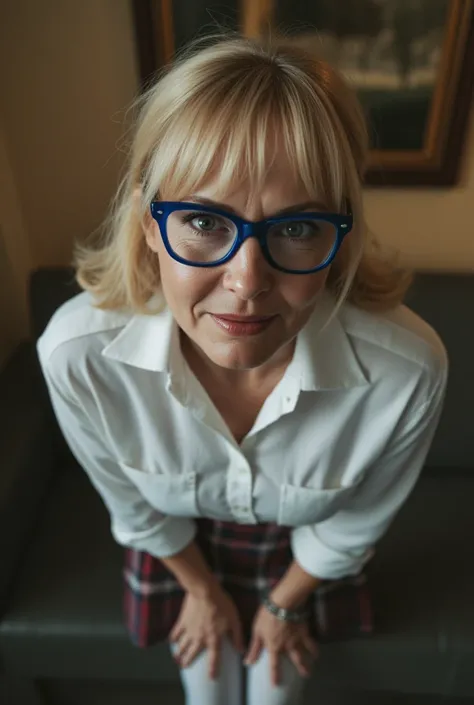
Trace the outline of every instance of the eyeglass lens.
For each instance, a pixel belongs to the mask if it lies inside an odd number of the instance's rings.
[[[237,236],[237,226],[233,221],[219,214],[214,213],[184,210],[176,210],[168,216],[166,225],[168,241],[173,251],[182,259],[195,263],[209,264],[219,261],[229,253]],[[267,245],[272,258],[281,267],[297,271],[315,268],[322,264],[332,252],[337,240],[337,229],[334,224],[321,218],[309,217],[303,220],[289,218],[271,225],[267,232]]]

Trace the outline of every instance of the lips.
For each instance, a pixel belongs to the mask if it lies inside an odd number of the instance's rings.
[[[216,317],[221,319],[243,323],[249,323],[260,322],[264,321],[269,320],[275,316],[243,316],[227,314],[211,314]]]
[[[240,316],[228,314],[211,314],[211,317],[220,328],[232,336],[241,336],[256,335],[262,332],[268,328],[277,316]]]

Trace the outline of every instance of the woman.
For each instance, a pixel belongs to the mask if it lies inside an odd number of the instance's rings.
[[[439,418],[446,383],[447,361],[442,343],[431,328],[401,304],[409,279],[368,253],[360,192],[368,142],[363,117],[355,96],[330,67],[287,42],[272,45],[239,37],[225,38],[187,51],[149,88],[142,101],[127,171],[115,203],[105,238],[97,247],[76,249],[77,278],[85,291],[56,311],[37,348],[59,424],[70,447],[108,507],[114,538],[125,547],[126,620],[133,642],[142,647],[169,638],[184,681],[188,705],[240,704],[246,664],[248,705],[295,704],[318,648],[316,639],[341,638],[370,631],[370,612],[363,570],[375,547],[417,481]]]

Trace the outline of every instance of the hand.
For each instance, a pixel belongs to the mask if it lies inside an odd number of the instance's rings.
[[[235,647],[239,652],[243,652],[243,636],[240,618],[234,603],[227,593],[218,588],[211,595],[204,597],[197,597],[187,593],[185,597],[179,617],[170,634],[170,642],[175,643],[179,642],[179,647],[175,657],[179,665],[184,668],[190,665],[203,650],[207,649],[209,656],[209,679],[216,679],[218,671],[221,641],[224,636],[229,635]]]
[[[252,665],[257,661],[263,648],[267,650],[270,657],[271,681],[274,686],[278,685],[280,681],[279,659],[282,654],[286,654],[293,663],[301,676],[308,677],[310,673],[307,663],[309,657],[316,659],[319,654],[318,646],[309,633],[308,625],[304,622],[300,623],[285,622],[278,619],[262,606],[255,617],[252,630],[252,637],[249,649],[245,661],[245,665]]]

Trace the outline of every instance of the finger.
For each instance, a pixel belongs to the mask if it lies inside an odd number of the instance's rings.
[[[292,649],[287,652],[290,659],[295,666],[299,674],[303,677],[309,677],[310,673],[304,659],[303,654],[300,650],[296,649]]]
[[[180,664],[182,668],[186,668],[192,664],[197,656],[202,652],[203,646],[201,642],[190,642],[185,649],[181,652],[180,657]]]
[[[178,642],[184,631],[184,626],[183,626],[179,623],[177,623],[173,628],[169,636],[169,641],[172,643]]]
[[[253,635],[249,649],[244,661],[245,665],[252,665],[257,661],[260,656],[263,646],[261,638],[257,635]]]
[[[220,644],[219,640],[213,640],[208,645],[208,671],[210,680],[214,680],[218,677],[220,654]]]
[[[318,643],[315,640],[308,636],[304,641],[304,645],[307,650],[314,659],[317,659],[320,655]]]
[[[240,620],[237,620],[231,629],[231,639],[236,649],[239,653],[243,653],[244,649],[244,643],[242,626]]]
[[[179,642],[176,642],[176,649],[174,653],[174,657],[180,666],[185,654],[190,647],[192,642],[189,638],[184,635]]]
[[[279,685],[280,681],[279,655],[278,650],[269,652],[270,670],[270,676],[271,682],[275,687]]]

